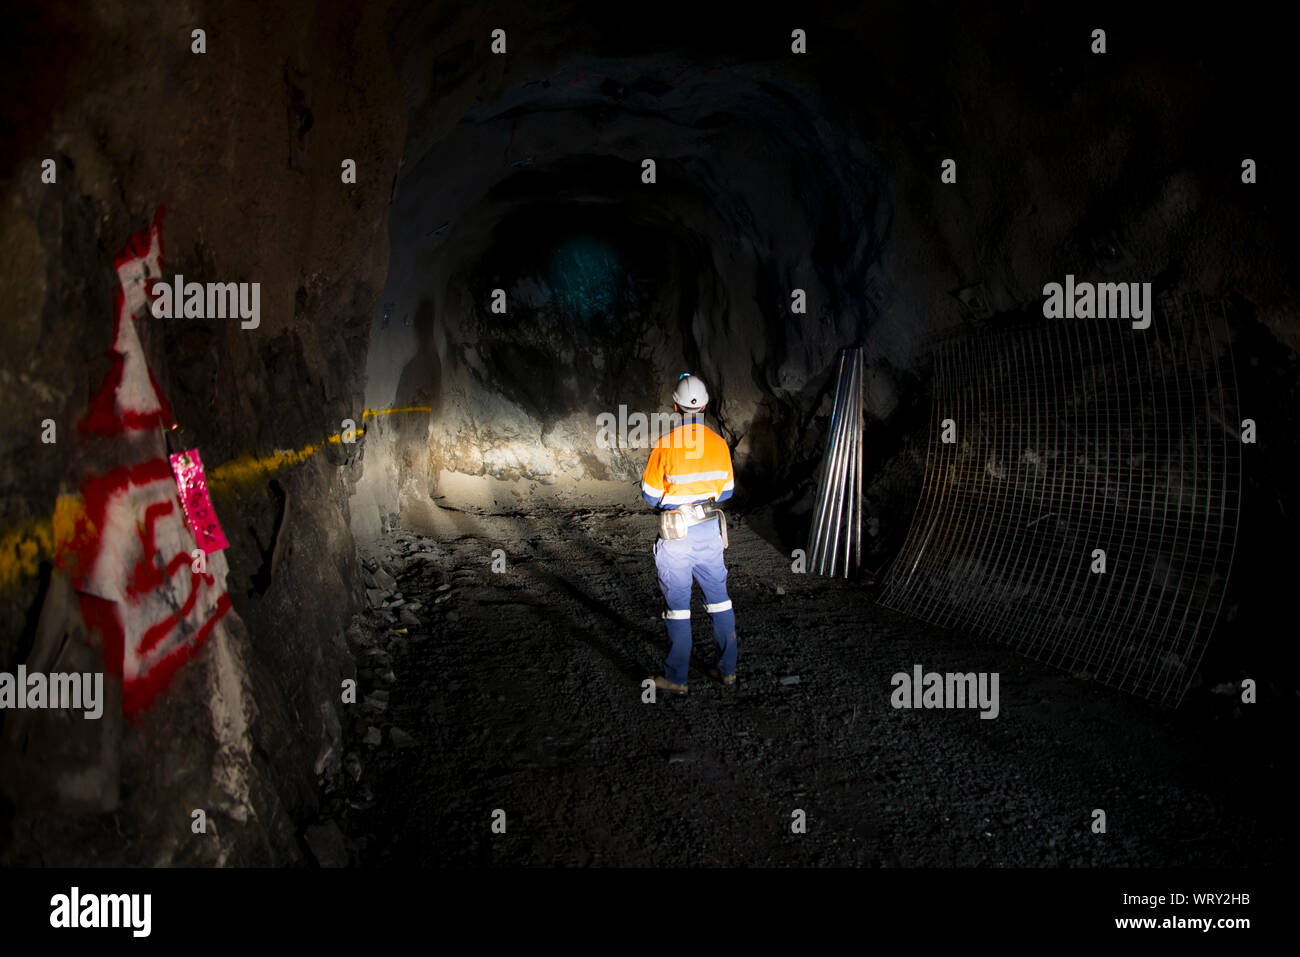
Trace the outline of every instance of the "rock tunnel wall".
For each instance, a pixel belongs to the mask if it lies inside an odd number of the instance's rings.
[[[459,70],[479,69],[462,51],[482,22],[428,23],[414,14],[398,33],[433,60],[407,76],[408,107],[422,121],[408,143],[391,225],[395,258],[373,333],[366,402],[373,407],[431,406],[435,411],[424,423],[405,420],[367,442],[366,505],[353,511],[359,534],[434,497],[492,496],[501,505],[557,496],[626,502],[644,463],[645,448],[606,448],[595,417],[668,411],[670,384],[687,369],[706,378],[718,427],[733,445],[738,468],[769,476],[764,488],[806,473],[818,450],[798,437],[823,403],[838,344],[861,337],[875,309],[850,291],[858,278],[874,274],[884,224],[875,156],[820,116],[826,105],[775,64],[740,64],[727,71],[678,56],[575,56],[573,42],[542,30],[480,97],[485,103],[456,118],[463,105],[444,92]],[[579,263],[584,245],[608,251],[609,290],[603,300]],[[807,313],[791,313],[794,288],[805,290]],[[492,290],[504,291],[506,314],[492,312]],[[646,157],[656,160],[655,183],[641,181]]]
[[[147,543],[111,526],[123,499],[109,497],[102,529],[92,529],[94,479],[151,461],[163,463],[161,487],[135,472],[117,488],[141,504],[170,483],[162,425],[179,423],[171,442],[199,448],[229,548],[213,554],[206,577],[178,568],[145,599],[158,621],[125,621],[128,698],[134,664],[166,690],[127,722],[112,706],[97,729],[104,739],[71,746],[56,728],[7,711],[3,781],[10,812],[0,858],[10,864],[287,862],[300,858],[296,823],[316,802],[316,772],[333,763],[339,681],[352,667],[341,633],[357,600],[356,560],[347,521],[347,495],[361,464],[354,448],[328,442],[346,417],[360,421],[369,314],[387,270],[387,206],[404,124],[379,11],[342,12],[309,2],[260,9],[257,18],[223,5],[158,3],[28,8],[9,34],[25,38],[5,58],[2,239],[7,342],[0,394],[16,415],[4,437],[1,671],[57,653],[65,670],[76,639],[58,652],[65,634],[100,645],[84,628],[64,572],[95,562],[100,573],[173,549],[179,515],[160,514]],[[163,279],[260,283],[260,323],[248,329],[237,319],[159,319],[137,309],[123,321],[138,334],[119,372],[114,364],[115,258],[159,211]],[[158,669],[140,650],[147,630],[187,600],[193,586],[198,597],[166,639],[194,649],[193,661]],[[129,313],[154,260],[120,285]],[[43,811],[114,810],[113,814],[70,818],[30,814],[33,804]],[[96,396],[107,402],[107,428],[86,428]],[[118,414],[134,404],[159,413],[142,425]],[[344,157],[359,167],[355,186],[340,182]],[[79,580],[82,587],[111,592],[133,584]],[[191,832],[194,809],[207,812],[207,834]],[[191,52],[195,27],[206,32],[206,53]],[[159,412],[141,361],[171,413]],[[58,429],[53,445],[41,441],[46,418]],[[52,159],[56,182],[42,182],[42,160]]]
[[[367,405],[433,409],[381,425],[367,442],[367,472],[353,510],[354,528],[363,537],[398,515],[415,516],[432,500],[507,508],[560,497],[636,502],[633,487],[646,450],[601,448],[595,413],[665,410],[671,382],[685,369],[702,374],[714,392],[717,425],[733,446],[738,474],[737,506],[779,502],[784,544],[795,547],[806,531],[812,477],[824,446],[835,360],[841,346],[861,343],[866,350],[868,518],[877,563],[897,550],[920,483],[927,396],[923,370],[935,341],[998,324],[1041,305],[1043,285],[1067,274],[1156,278],[1164,288],[1241,293],[1258,306],[1258,321],[1294,349],[1290,280],[1274,248],[1281,231],[1240,188],[1239,161],[1200,150],[1205,123],[1259,147],[1269,134],[1234,111],[1232,90],[1212,85],[1214,44],[1127,21],[1134,32],[1107,58],[1042,45],[1064,27],[1042,14],[856,11],[810,16],[816,56],[794,57],[760,25],[697,17],[688,31],[648,23],[633,37],[589,9],[519,12],[501,24],[490,13],[398,5],[391,14],[410,122],[392,221],[393,266],[372,326]],[[584,235],[606,241],[639,298],[583,318],[565,314],[563,280],[518,251],[531,244],[553,255]],[[485,37],[508,26],[509,55],[492,56]],[[957,183],[940,182],[941,162],[957,158]],[[641,181],[646,157],[658,164],[655,184]],[[794,289],[805,290],[807,312],[792,311]],[[505,315],[490,311],[495,289],[504,291]],[[530,221],[513,211],[550,205]]]

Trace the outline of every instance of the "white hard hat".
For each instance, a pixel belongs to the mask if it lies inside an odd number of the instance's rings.
[[[693,411],[702,409],[709,403],[709,395],[704,383],[700,378],[689,373],[683,373],[679,379],[673,394],[673,400],[682,410]]]

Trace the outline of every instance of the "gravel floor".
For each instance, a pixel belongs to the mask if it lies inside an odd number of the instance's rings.
[[[760,533],[758,520],[732,515],[728,562],[740,644],[739,686],[725,690],[708,678],[713,646],[697,588],[694,598],[695,650],[689,696],[642,703],[641,679],[657,671],[665,648],[652,556],[654,518],[646,512],[615,510],[500,516],[442,509],[428,528],[396,531],[366,563],[371,609],[349,628],[362,694],[345,734],[344,772],[325,782],[324,819],[342,832],[337,855],[361,866],[682,865],[1037,866],[1246,866],[1290,859],[1296,843],[1285,788],[1293,744],[1279,750],[1267,722],[1226,696],[1171,712],[1042,666],[1003,648],[914,621],[877,606],[865,586],[790,572],[790,559]],[[977,710],[893,709],[891,675],[919,664],[929,672],[998,672],[1000,714],[982,721]],[[1094,808],[1106,812],[1106,833],[1092,832]],[[492,830],[496,810],[504,811],[505,834]],[[505,571],[493,572],[495,548],[504,553]],[[806,817],[806,832],[795,833],[796,810]]]

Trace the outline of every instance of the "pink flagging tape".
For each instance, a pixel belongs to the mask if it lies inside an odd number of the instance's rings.
[[[170,460],[188,524],[199,546],[208,554],[223,550],[228,546],[209,496],[206,479],[198,450],[192,449],[183,452],[172,454]]]

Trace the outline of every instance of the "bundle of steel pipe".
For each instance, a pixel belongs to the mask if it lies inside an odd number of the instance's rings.
[[[817,574],[847,577],[860,566],[861,552],[860,542],[861,530],[863,362],[861,348],[846,348],[841,355],[827,446],[821,471],[809,538],[808,555],[809,568]]]

